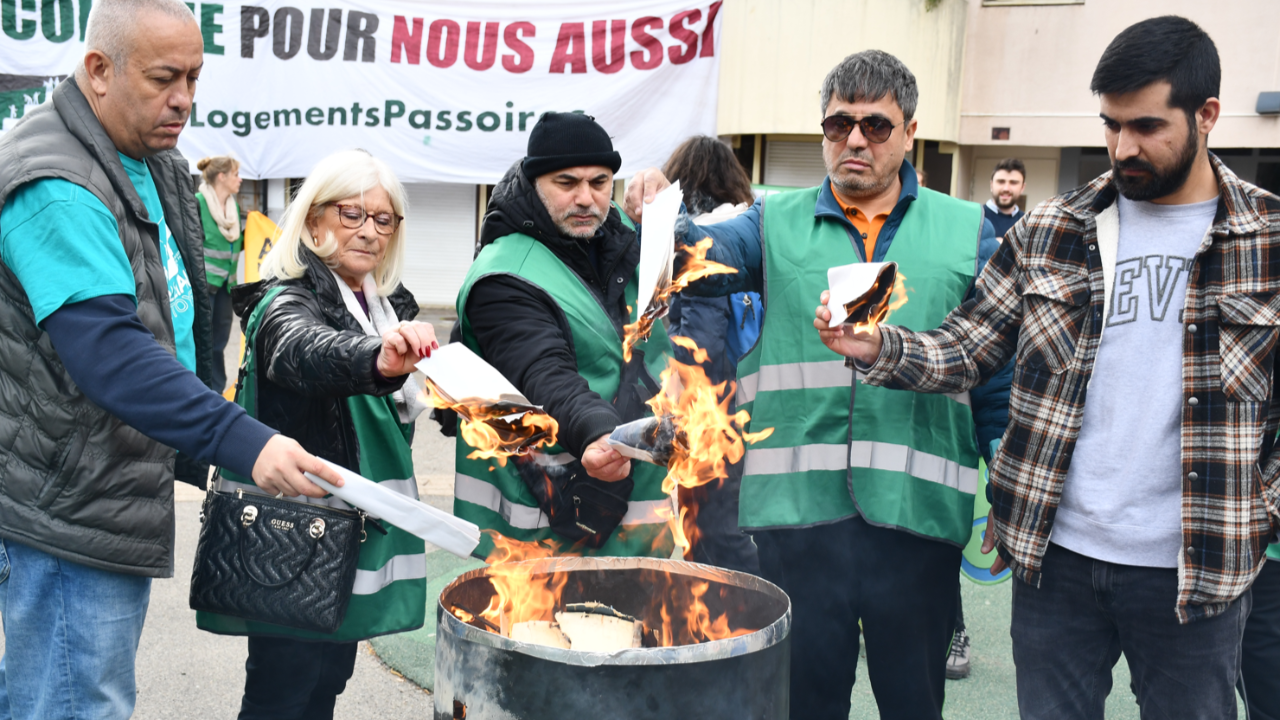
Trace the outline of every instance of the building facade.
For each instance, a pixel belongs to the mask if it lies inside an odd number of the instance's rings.
[[[847,54],[874,47],[895,54],[911,68],[919,83],[918,130],[913,162],[928,171],[931,188],[982,203],[989,197],[989,180],[995,164],[1004,157],[1021,157],[1029,171],[1023,205],[1029,207],[1090,180],[1109,169],[1097,101],[1087,89],[1096,62],[1113,37],[1135,21],[1172,13],[1194,19],[1216,40],[1222,62],[1222,117],[1210,139],[1210,147],[1243,179],[1280,192],[1280,115],[1255,112],[1259,93],[1280,90],[1280,1],[1254,0],[956,0],[724,0],[717,133],[730,144],[757,186],[806,188],[826,177],[821,155],[819,92],[824,75]],[[489,186],[434,184],[407,185],[411,202],[405,283],[424,305],[452,305],[473,253]],[[272,180],[252,185],[256,200],[275,218],[282,212],[290,181]]]

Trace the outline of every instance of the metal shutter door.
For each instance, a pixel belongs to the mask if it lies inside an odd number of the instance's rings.
[[[770,141],[766,143],[764,170],[764,184],[769,185],[804,188],[820,185],[826,176],[821,143],[782,141]]]
[[[402,283],[413,293],[419,304],[452,306],[473,258],[476,235],[476,185],[447,183],[405,184],[409,207],[405,223],[405,250]]]

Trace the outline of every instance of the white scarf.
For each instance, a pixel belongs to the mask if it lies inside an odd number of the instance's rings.
[[[224,206],[219,207],[217,203],[217,194],[207,183],[202,181],[197,191],[205,198],[206,205],[220,232],[228,242],[233,243],[240,237],[240,220],[234,194],[229,194]]]
[[[388,299],[378,294],[376,285],[370,275],[366,275],[362,282],[362,289],[369,311],[367,316],[355,295],[344,279],[331,270],[330,271],[337,283],[347,310],[355,318],[368,336],[381,338],[382,334],[396,328],[403,323],[399,321]],[[392,394],[401,422],[406,424],[414,421],[426,408],[419,398],[420,391],[413,377],[409,375],[401,389]]]

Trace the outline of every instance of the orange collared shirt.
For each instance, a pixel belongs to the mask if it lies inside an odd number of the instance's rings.
[[[863,240],[867,263],[873,260],[875,247],[879,232],[887,219],[889,213],[882,213],[870,218],[853,206],[845,204],[838,194],[832,193],[842,209],[846,217],[863,236]]]

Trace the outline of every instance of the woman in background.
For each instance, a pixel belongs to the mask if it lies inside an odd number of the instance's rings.
[[[739,293],[726,297],[708,298],[674,295],[669,312],[669,334],[687,337],[708,352],[708,360],[701,364],[712,384],[736,380],[738,361],[750,350],[759,334],[762,321],[760,297],[757,293]],[[662,171],[673,183],[679,180],[688,214],[695,224],[706,225],[728,220],[746,211],[754,200],[750,179],[727,144],[713,137],[695,136],[685,141],[668,160]],[[699,535],[692,552],[692,560],[744,572],[759,573],[758,558],[753,541],[738,528],[738,500],[743,468],[741,460],[727,467],[728,477],[718,484],[713,483],[692,489],[681,488],[681,503],[698,507],[695,522]],[[677,346],[672,348],[677,359],[687,365],[695,364],[689,351]]]
[[[242,183],[238,173],[239,161],[229,156],[204,157],[197,163],[202,179],[196,195],[202,223],[204,238],[205,273],[212,312],[213,375],[210,387],[220,393],[225,390],[227,383],[224,361],[224,352],[229,336],[233,315],[230,291],[235,283],[239,255],[243,246],[243,235],[240,219],[240,210],[235,197]]]

